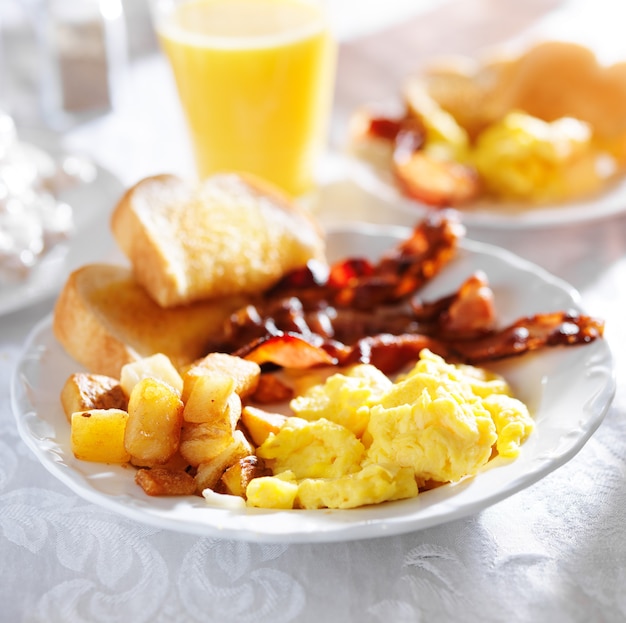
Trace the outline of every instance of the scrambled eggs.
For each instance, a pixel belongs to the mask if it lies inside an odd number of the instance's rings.
[[[572,118],[560,118],[550,123],[521,112],[510,112],[499,122],[490,126],[480,134],[473,149],[472,160],[488,192],[498,197],[538,201],[557,200],[584,195],[599,189],[605,177],[599,167],[599,156],[592,142],[592,131],[590,126],[582,121]]]
[[[474,474],[491,458],[494,448],[503,457],[516,458],[520,446],[533,429],[534,424],[525,405],[510,395],[510,389],[503,378],[472,366],[449,364],[428,350],[424,350],[414,368],[394,383],[373,366],[361,363],[344,373],[335,374],[290,403],[295,416],[288,418],[277,433],[272,433],[257,449],[257,455],[271,467],[274,475],[252,479],[246,490],[247,505],[268,508],[347,508],[417,496],[419,487],[431,482],[453,482]]]
[[[549,122],[521,111],[512,110],[499,121],[492,123],[479,133],[473,144],[466,129],[431,97],[419,89],[411,91],[410,109],[423,122],[425,130],[424,152],[436,159],[468,164],[476,169],[485,193],[498,198],[535,202],[556,201],[585,195],[600,189],[602,184],[615,170],[617,154],[610,156],[608,145],[601,148],[595,139],[591,125],[574,117],[565,117]]]

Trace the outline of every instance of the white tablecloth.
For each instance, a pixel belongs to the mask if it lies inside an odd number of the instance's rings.
[[[579,454],[540,482],[473,516],[403,536],[330,544],[261,544],[197,537],[139,525],[81,499],[43,469],[19,438],[9,402],[9,381],[27,332],[52,309],[52,299],[0,318],[0,620],[4,622],[89,623],[123,621],[137,623],[247,622],[270,623],[333,621],[416,623],[456,621],[580,623],[626,621],[626,361],[623,348],[626,343],[626,214],[582,224],[523,230],[470,229],[467,237],[497,244],[533,261],[578,288],[586,311],[607,320],[606,336],[615,356],[617,393],[604,421]],[[449,3],[399,27],[346,43],[342,50],[337,96],[336,130],[353,104],[397,90],[402,74],[429,56],[452,51],[473,51],[520,35],[559,2],[546,0],[523,3],[469,0]],[[70,132],[66,144],[89,152],[128,185],[144,175],[160,171],[189,172],[190,162],[167,72],[158,56],[134,65],[130,99],[119,113]],[[372,214],[362,217],[383,222],[389,216]]]

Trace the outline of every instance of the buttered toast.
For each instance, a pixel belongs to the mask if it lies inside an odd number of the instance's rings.
[[[323,236],[309,215],[276,189],[251,176],[232,173],[214,175],[195,185],[172,175],[160,175],[144,179],[127,191],[112,213],[111,227],[116,241],[131,263],[136,279],[160,307],[170,307],[207,299],[242,294],[257,294],[274,284],[288,271],[304,266],[312,258],[323,262],[325,248]]]
[[[205,355],[211,339],[220,334],[224,321],[230,313],[243,304],[243,298],[233,297],[165,309],[158,305],[135,279],[130,268],[106,264],[90,264],[76,270],[70,275],[56,302],[53,317],[54,334],[67,353],[91,372],[119,378],[121,367],[125,364],[156,353],[162,353],[168,356],[176,366],[184,366]]]

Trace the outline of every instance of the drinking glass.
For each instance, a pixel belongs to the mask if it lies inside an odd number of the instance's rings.
[[[151,7],[157,35],[171,66],[189,131],[199,177],[203,178],[219,171],[233,171],[253,173],[277,185],[293,196],[304,196],[316,186],[316,172],[328,142],[329,121],[332,105],[337,50],[323,3],[312,0],[153,0]]]

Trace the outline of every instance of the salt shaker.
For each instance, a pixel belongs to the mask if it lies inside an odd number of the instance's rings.
[[[36,24],[41,60],[40,89],[42,114],[47,125],[58,130],[64,130],[80,122],[115,108],[120,96],[127,59],[127,44],[122,0],[30,0],[40,3]]]

